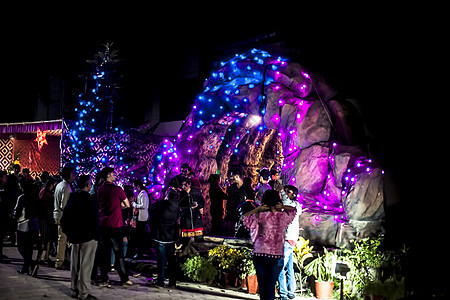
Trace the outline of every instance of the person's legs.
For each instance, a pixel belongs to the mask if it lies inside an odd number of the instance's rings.
[[[253,260],[256,272],[259,289],[260,299],[262,300],[267,299],[267,292],[266,294],[267,286],[267,281],[266,283],[267,277],[267,263],[264,257],[260,257],[256,256],[257,257],[253,257]]]
[[[117,271],[121,279],[121,283],[127,282],[128,280],[128,274],[125,263],[123,252],[123,240],[120,228],[111,228],[110,242],[112,246],[112,248],[116,257],[116,265]]]
[[[175,243],[169,243],[171,244],[166,244],[166,254],[168,265],[168,270],[167,270],[169,281],[169,286],[175,286],[176,284],[176,272],[177,264],[175,254]]]
[[[58,226],[58,236],[57,251],[56,262],[55,267],[58,268],[62,267],[63,264],[65,259],[66,246],[67,242],[67,238],[65,234],[63,233],[62,228],[59,224]]]
[[[296,285],[296,281],[294,268],[293,261],[293,252],[294,248],[295,247],[291,246],[291,250],[289,254],[289,256],[286,267],[287,268],[286,272],[287,296],[291,299],[295,297]]]
[[[98,261],[100,268],[100,279],[102,283],[106,283],[107,282],[109,278],[108,273],[110,269],[111,255],[111,251],[112,245],[110,236],[110,232],[109,228],[101,226],[100,229],[100,242],[99,261]]]
[[[283,266],[280,273],[278,277],[279,287],[279,293],[281,298],[285,298],[288,297],[292,298],[295,294],[296,285],[294,272],[293,265],[293,252],[294,248],[289,242],[285,241],[284,248],[284,253]]]
[[[72,295],[74,296],[78,296],[79,292],[78,285],[79,276],[80,264],[79,257],[80,259],[80,244],[72,244],[71,259],[70,272],[71,270],[71,287]]]
[[[157,284],[161,286],[165,285],[164,284],[165,276],[166,254],[166,245],[162,243],[157,243],[156,255],[157,257],[157,275],[158,273]]]
[[[275,288],[276,282],[283,266],[283,258],[277,259],[271,258],[268,260],[267,267],[267,276],[266,283],[267,285],[265,290],[266,290],[266,299],[270,300],[274,300],[275,298]]]
[[[32,244],[32,237],[31,232],[23,232],[18,230],[17,233],[17,247],[19,252],[23,258],[24,259],[24,263],[20,273],[28,273],[30,268],[32,264],[32,255],[33,251]]]
[[[94,262],[97,245],[97,241],[93,240],[85,243],[80,244],[80,249],[79,266],[80,264],[79,273],[78,287],[79,295],[79,299],[85,299],[89,294],[90,290],[91,280],[90,279]]]

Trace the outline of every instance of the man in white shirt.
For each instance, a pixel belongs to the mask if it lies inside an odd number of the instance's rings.
[[[64,208],[66,205],[70,195],[72,191],[71,184],[75,181],[76,177],[75,173],[73,168],[66,166],[61,171],[61,175],[63,179],[60,183],[56,186],[54,196],[54,207],[53,216],[58,227],[58,239],[57,250],[56,263],[55,265],[56,269],[62,269],[69,270],[69,264],[63,265],[65,258],[67,239],[66,235],[62,231],[60,224],[60,220],[62,216]]]
[[[134,209],[133,214],[137,214],[136,232],[137,244],[136,242],[137,249],[135,258],[138,258],[142,256],[145,250],[149,248],[149,242],[150,240],[147,226],[148,220],[149,215],[148,210],[150,203],[149,195],[145,186],[141,180],[135,180],[134,184],[137,190],[138,194],[135,202],[131,203]]]
[[[296,198],[298,193],[298,189],[291,185],[286,185],[281,192],[283,204],[289,206],[296,207],[296,215],[286,231],[284,250],[284,265],[278,277],[279,285],[279,292],[280,298],[284,300],[289,299],[295,299],[296,282],[293,264],[293,252],[296,243],[299,237],[299,232],[300,228],[299,221],[299,217],[302,212],[302,208]],[[280,190],[281,185],[277,188]]]

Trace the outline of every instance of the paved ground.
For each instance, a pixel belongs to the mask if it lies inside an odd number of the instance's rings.
[[[0,299],[72,299],[70,296],[70,272],[56,269],[46,266],[41,266],[36,277],[18,274],[17,271],[23,263],[22,259],[16,247],[4,247],[4,254],[9,258],[6,263],[0,264]],[[147,278],[141,276],[129,278],[138,285],[133,287],[125,288],[118,285],[119,278],[116,273],[110,273],[112,288],[101,288],[97,286],[92,286],[91,294],[101,299],[124,299],[128,300],[137,299],[194,299],[198,300],[221,299],[259,299],[258,295],[250,295],[243,291],[217,288],[201,284],[182,282],[177,283],[177,288],[155,288]],[[312,298],[305,298],[297,297],[296,300]]]

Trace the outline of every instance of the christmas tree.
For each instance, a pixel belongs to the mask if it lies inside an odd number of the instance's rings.
[[[114,106],[118,99],[117,84],[120,78],[117,68],[121,61],[118,57],[118,51],[111,49],[112,44],[106,44],[103,51],[98,52],[93,59],[87,61],[92,69],[84,76],[85,90],[77,95],[77,105],[75,109],[75,121],[67,121],[63,141],[63,153],[62,157],[63,165],[73,165],[79,173],[95,173],[104,167],[114,165],[120,171],[126,171],[129,167],[125,164],[129,159],[126,151],[129,140],[129,134],[123,129],[115,125],[114,118]]]

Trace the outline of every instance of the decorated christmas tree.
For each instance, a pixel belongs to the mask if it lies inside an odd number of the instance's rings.
[[[75,109],[75,117],[73,121],[67,121],[63,141],[63,152],[62,159],[63,165],[73,165],[79,173],[96,173],[103,167],[112,165],[125,172],[129,167],[125,164],[130,160],[126,150],[129,143],[129,135],[126,131],[115,124],[115,117],[114,108],[119,96],[116,89],[120,77],[116,69],[121,61],[118,57],[118,51],[111,49],[112,44],[106,44],[103,51],[98,52],[93,59],[87,61],[91,67],[89,72],[84,77],[84,92],[80,92],[77,96],[77,105]]]

